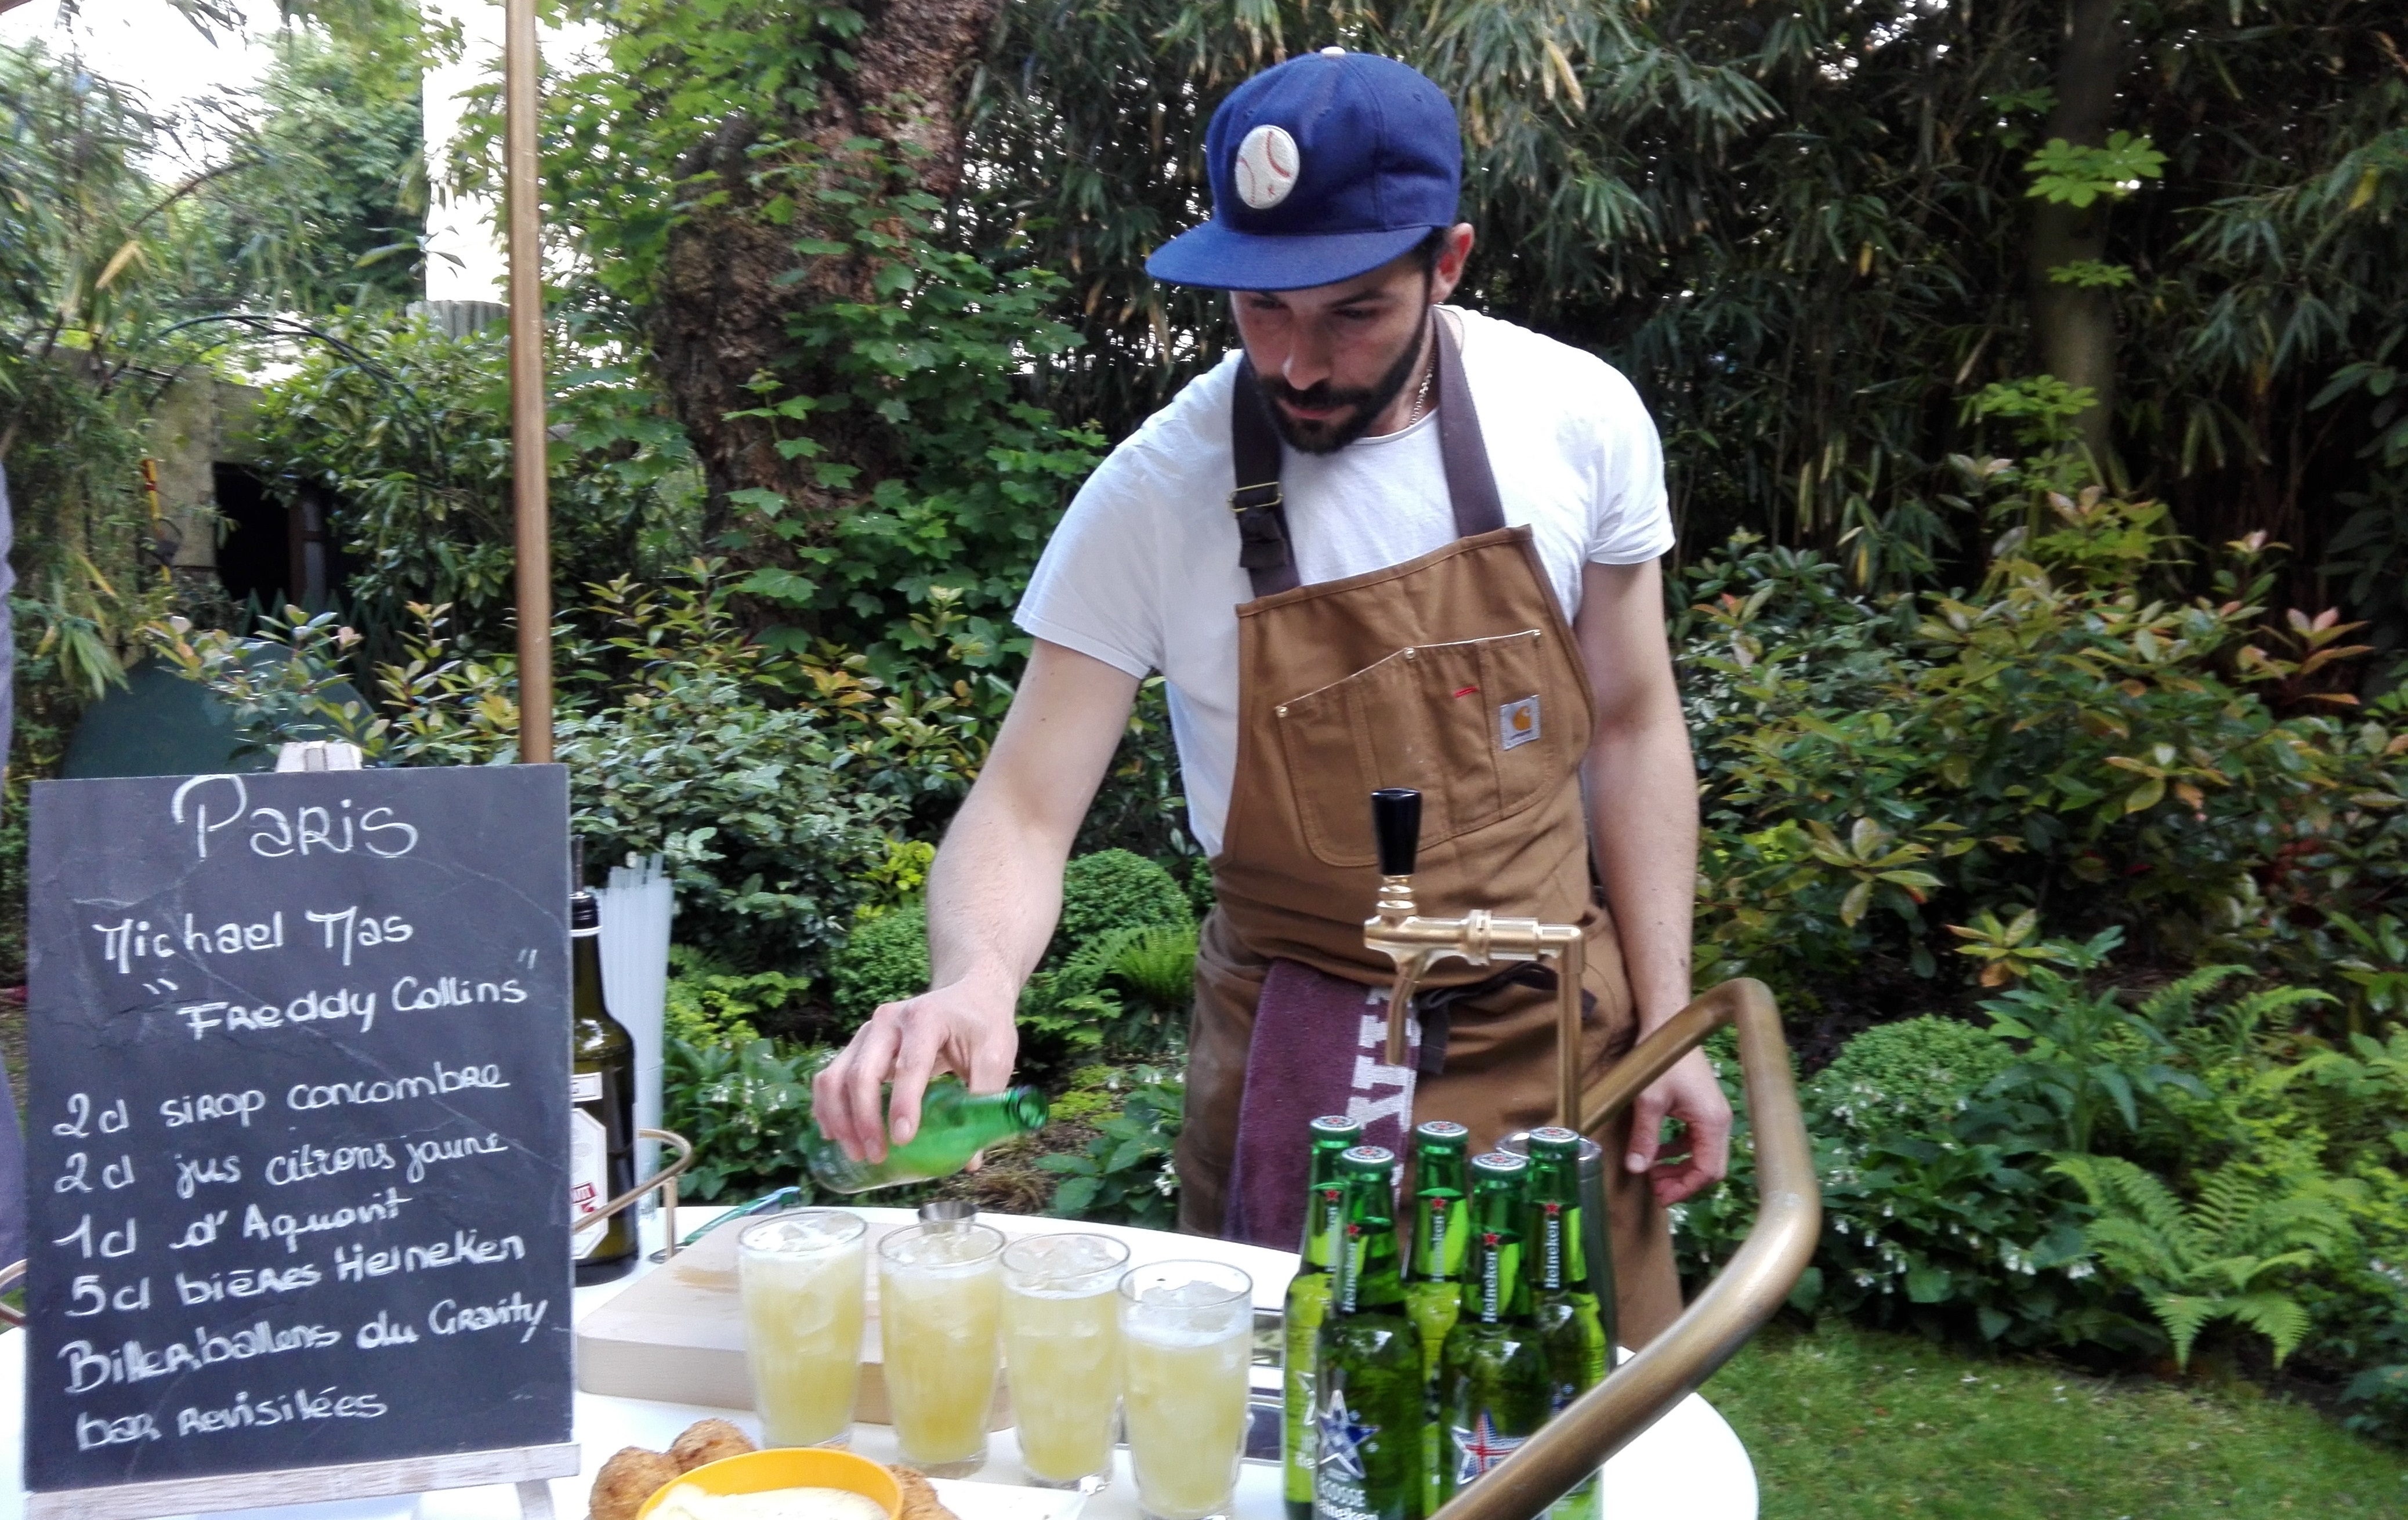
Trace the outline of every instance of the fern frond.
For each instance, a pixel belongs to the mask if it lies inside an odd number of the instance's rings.
[[[2163,1294],[2147,1296],[2149,1307],[2167,1329],[2179,1367],[2186,1370],[2188,1357],[2200,1331],[2207,1323],[2224,1312],[2216,1299],[2183,1294]]]
[[[2243,970],[2242,966],[2226,964],[2201,967],[2186,976],[2157,990],[2141,1003],[2137,1011],[2162,1030],[2165,1026],[2167,1014],[2178,1015],[2181,1022],[2188,1023],[2194,1016],[2198,1000]]]
[[[2272,1293],[2253,1293],[2229,1301],[2223,1312],[2234,1320],[2267,1336],[2272,1345],[2274,1363],[2279,1366],[2303,1341],[2311,1324],[2307,1311],[2290,1296]]]

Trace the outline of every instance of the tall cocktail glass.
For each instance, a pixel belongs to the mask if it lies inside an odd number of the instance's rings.
[[[934,1477],[966,1477],[978,1470],[986,1458],[988,1419],[997,1371],[1003,1234],[990,1226],[949,1222],[897,1229],[880,1242],[880,1317],[883,1374],[897,1446],[905,1463]]]
[[[774,1446],[844,1445],[850,1439],[859,1376],[866,1268],[865,1222],[857,1215],[836,1209],[806,1209],[771,1216],[745,1227],[738,1240],[738,1277],[747,1334],[747,1357],[767,1442]]]
[[[1183,1259],[1131,1269],[1120,1282],[1124,1361],[1123,1399],[1127,1439],[1141,1512],[1150,1520],[1225,1520],[1231,1509],[1246,1430],[1253,1312],[1251,1278],[1240,1270],[1217,1262]]]
[[[1024,1238],[1003,1253],[1005,1354],[1023,1464],[1035,1485],[1096,1491],[1109,1484],[1112,1463],[1113,1420],[1121,1385],[1117,1286],[1129,1256],[1125,1243],[1100,1234],[1065,1233]]]

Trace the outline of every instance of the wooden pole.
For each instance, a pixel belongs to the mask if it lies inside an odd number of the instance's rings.
[[[544,376],[538,79],[538,48],[534,0],[505,0],[506,161],[509,274],[509,362],[512,425],[520,690],[520,760],[541,764],[553,760],[552,654],[549,636],[552,606],[548,527],[546,388]]]

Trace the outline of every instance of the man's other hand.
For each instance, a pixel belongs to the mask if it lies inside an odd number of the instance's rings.
[[[967,981],[935,988],[910,1000],[881,1005],[840,1054],[813,1079],[814,1116],[822,1131],[855,1160],[877,1161],[886,1155],[889,1125],[896,1144],[908,1144],[918,1131],[924,1090],[932,1076],[946,1073],[962,1077],[972,1093],[998,1092],[1006,1086],[1017,1058],[1013,989],[976,986]],[[892,1081],[890,1124],[882,1124],[881,1087]]]
[[[1636,1099],[1626,1169],[1633,1174],[1649,1174],[1657,1203],[1668,1206],[1690,1198],[1727,1174],[1733,1113],[1703,1051],[1693,1051]],[[1659,1140],[1665,1118],[1682,1122],[1685,1149],[1659,1155]]]

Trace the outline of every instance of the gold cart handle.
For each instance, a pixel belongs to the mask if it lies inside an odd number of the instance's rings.
[[[1743,977],[1724,983],[1701,996],[1643,1040],[1584,1095],[1582,1129],[1591,1134],[1719,1027],[1735,1026],[1756,1152],[1759,1210],[1757,1221],[1733,1257],[1669,1328],[1541,1428],[1503,1461],[1444,1505],[1429,1520],[1530,1520],[1597,1470],[1728,1360],[1779,1307],[1808,1264],[1820,1236],[1820,1197],[1776,1004],[1763,983]]]

